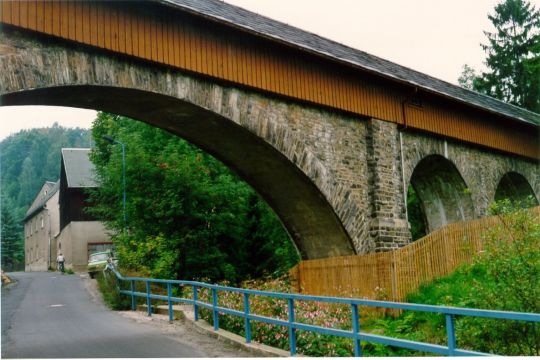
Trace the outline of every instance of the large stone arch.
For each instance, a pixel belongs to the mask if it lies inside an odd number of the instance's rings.
[[[440,155],[430,155],[421,160],[415,168],[411,176],[410,182],[416,193],[420,201],[424,214],[428,231],[432,231],[450,223],[466,220],[474,218],[474,209],[468,187],[456,167],[452,162]]]
[[[525,177],[521,174],[511,170],[503,175],[497,185],[494,196],[494,201],[500,201],[498,200],[508,199],[512,201],[525,202],[530,197],[533,202],[531,205],[539,205],[538,200],[531,186]]]
[[[365,146],[362,142],[352,143],[348,139],[364,139],[365,125],[354,118],[314,108],[305,108],[299,105],[173,70],[137,61],[50,39],[37,40],[13,29],[3,29],[0,33],[0,105],[55,105],[95,109],[127,116],[170,131],[199,146],[227,164],[258,191],[274,210],[279,217],[304,258],[317,258],[352,254],[365,251],[369,237],[364,218],[366,202],[362,197],[364,184],[357,184],[350,189],[355,180],[342,165],[342,159],[359,164],[360,171],[366,162],[362,158],[350,160],[350,151],[364,154]],[[347,150],[343,151],[337,146],[346,133]]]

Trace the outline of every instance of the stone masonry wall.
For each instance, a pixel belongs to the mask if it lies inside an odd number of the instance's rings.
[[[212,110],[220,113],[247,128],[270,143],[307,174],[315,183],[328,200],[350,236],[357,253],[364,253],[373,250],[368,231],[370,220],[368,212],[369,201],[368,184],[368,168],[366,154],[366,121],[364,120],[295,103],[247,92],[235,88],[221,89],[219,97],[226,106],[211,106]]]
[[[3,55],[0,59],[0,94],[14,94],[26,90],[71,88],[59,101],[66,101],[66,105],[77,106],[81,104],[106,111],[117,110],[119,114],[131,114],[138,106],[142,109],[136,118],[181,133],[189,125],[196,124],[190,134],[195,138],[218,122],[231,122],[257,136],[260,141],[269,144],[290,161],[290,173],[299,170],[307,176],[320,192],[316,197],[324,197],[337,216],[354,248],[348,253],[342,248],[338,254],[364,253],[373,249],[369,236],[369,224],[368,173],[366,155],[366,120],[283,99],[216,82],[167,68],[115,56],[83,47],[75,47],[68,43],[35,38],[24,32],[5,30],[0,35],[0,45]],[[122,106],[122,91],[117,99],[109,98],[103,108],[96,107],[95,99],[113,88],[134,89],[142,93],[142,98],[127,98]],[[189,104],[205,111],[196,114],[188,105],[181,105],[176,109],[161,105],[162,97],[156,98],[155,94],[177,99],[179,104]],[[307,221],[319,214],[299,203],[289,206]],[[240,140],[231,144],[214,133],[210,134],[227,146],[243,147],[241,132],[235,130]],[[303,233],[322,243],[333,240],[324,238],[316,239],[317,234],[310,233],[310,224],[305,223]],[[270,197],[292,198],[295,194],[281,194],[275,191]],[[77,86],[87,86],[82,97],[76,94]],[[49,93],[39,93],[38,102],[44,102]],[[299,241],[296,229],[288,229],[295,240]],[[273,174],[277,181],[283,181],[278,174]],[[264,147],[256,145],[249,150],[256,150]],[[253,162],[254,168],[261,165]],[[255,189],[264,193],[266,189]],[[205,145],[213,146],[208,140]],[[311,222],[314,228],[319,224]],[[258,159],[261,164],[266,159]],[[233,160],[229,165],[236,166]]]
[[[56,103],[64,101],[65,105],[89,107],[129,115],[139,115],[138,119],[186,136],[197,144],[210,149],[227,160],[229,165],[241,174],[248,174],[260,193],[267,194],[269,202],[291,213],[277,213],[281,218],[296,217],[301,221],[290,220],[289,232],[298,246],[304,237],[320,244],[327,253],[318,252],[316,246],[310,256],[318,257],[389,250],[407,244],[410,240],[405,204],[405,190],[416,165],[429,154],[442,154],[454,163],[470,189],[475,208],[475,216],[482,216],[493,198],[498,181],[507,171],[516,171],[527,178],[536,193],[540,198],[540,169],[538,163],[453,142],[407,130],[401,133],[397,125],[374,119],[365,119],[246,89],[147,63],[67,43],[35,38],[26,33],[3,29],[0,33],[0,95],[11,96],[37,89],[47,89],[28,101],[43,101],[58,88],[62,96],[55,98]],[[305,202],[295,192],[281,193],[285,175],[297,184],[305,184],[294,188],[299,191],[315,186],[317,191],[305,191],[313,200]],[[333,241],[331,232],[321,236],[325,229],[320,223],[337,216],[339,225],[331,228],[340,247],[324,248],[324,243]],[[274,173],[266,168],[265,163],[273,164],[284,173]],[[250,162],[246,163],[250,151],[257,153]],[[295,203],[287,204],[288,198],[295,198]],[[321,217],[319,208],[327,211]],[[117,98],[106,98],[113,93]],[[82,93],[76,91],[84,85]],[[320,206],[316,209],[309,204]]]
[[[410,182],[412,173],[417,164],[428,155],[437,154],[446,158],[454,164],[463,178],[470,192],[474,208],[474,217],[481,217],[486,215],[489,204],[494,201],[495,193],[500,180],[506,173],[513,171],[523,175],[527,180],[535,193],[537,199],[540,199],[540,163],[529,159],[491,151],[474,146],[440,138],[430,135],[412,131],[404,131],[403,136],[404,172],[406,187]]]
[[[389,123],[371,118],[368,124],[367,146],[368,158],[370,202],[370,237],[375,251],[388,251],[405,245],[410,242],[410,234],[406,217],[401,168],[401,152],[399,144],[399,133],[396,124]]]

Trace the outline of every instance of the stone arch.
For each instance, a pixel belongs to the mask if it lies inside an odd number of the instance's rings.
[[[495,191],[494,200],[497,201],[505,199],[509,199],[515,201],[523,202],[529,197],[531,197],[533,201],[533,205],[537,205],[539,204],[531,185],[525,177],[517,172],[511,171],[504,174],[499,181]]]
[[[306,145],[308,139],[300,138],[294,128],[299,109],[283,101],[270,102],[269,98],[170,69],[156,67],[133,60],[119,58],[51,41],[44,44],[16,31],[3,29],[0,45],[4,54],[0,59],[0,105],[55,105],[95,109],[130,117],[167,130],[188,140],[221,160],[254,188],[274,210],[291,236],[303,258],[308,259],[355,254],[357,250],[362,228],[356,231],[358,199],[352,194],[346,193],[347,186],[334,177],[332,170],[313,149]],[[340,122],[327,113],[321,115],[319,110],[312,110],[306,115],[310,118],[324,117],[330,124]]]
[[[447,224],[474,218],[474,208],[470,193],[464,180],[457,168],[451,161],[440,155],[429,155],[421,160],[416,166],[411,176],[410,183],[419,198],[425,219],[428,233]]]

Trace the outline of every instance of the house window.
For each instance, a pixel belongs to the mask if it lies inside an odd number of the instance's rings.
[[[44,226],[44,219],[45,218],[41,217],[41,227],[43,230]]]

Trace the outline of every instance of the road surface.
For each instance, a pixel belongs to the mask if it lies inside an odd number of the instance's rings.
[[[64,275],[54,272],[34,272],[32,273],[12,273],[8,275],[17,282],[2,291],[2,345],[1,354],[3,358],[116,358],[173,357],[246,356],[240,353],[235,354],[233,350],[222,354],[208,351],[208,341],[214,341],[213,347],[225,347],[214,339],[204,341],[206,346],[200,346],[194,340],[194,335],[182,337],[149,324],[140,323],[107,309],[93,299],[82,282],[95,280],[84,279],[79,275]]]

